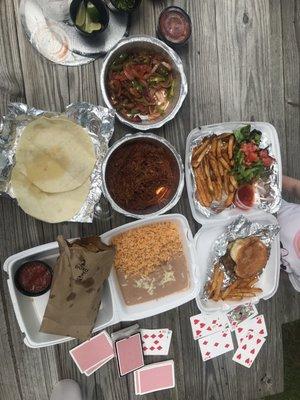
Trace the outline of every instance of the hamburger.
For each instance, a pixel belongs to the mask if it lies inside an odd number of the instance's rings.
[[[259,274],[265,266],[268,260],[269,252],[267,246],[261,241],[259,237],[255,236],[249,236],[251,237],[236,240],[232,243],[229,250],[229,254],[234,263],[233,270],[237,276],[243,279],[250,278],[254,276]]]

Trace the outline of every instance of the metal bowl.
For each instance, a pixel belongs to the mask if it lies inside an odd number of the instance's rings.
[[[125,51],[131,51],[148,50],[160,53],[171,63],[175,76],[176,81],[174,97],[164,115],[153,121],[143,121],[138,123],[130,121],[117,112],[116,115],[121,122],[133,128],[143,131],[160,128],[162,126],[167,122],[173,119],[179,110],[188,92],[187,80],[185,75],[182,62],[178,54],[162,41],[150,36],[135,36],[121,40],[109,53],[108,53],[103,62],[100,78],[102,94],[106,105],[110,108],[114,108],[110,100],[107,89],[106,80],[108,69],[113,60],[121,53]]]
[[[174,147],[165,139],[152,133],[146,133],[138,132],[140,133],[126,135],[121,139],[115,142],[106,155],[102,165],[102,190],[104,195],[111,205],[114,210],[128,217],[139,219],[146,218],[162,214],[168,211],[175,206],[181,197],[184,185],[184,169],[182,161],[180,156]],[[162,208],[152,213],[144,214],[137,214],[131,213],[124,209],[119,206],[114,200],[111,196],[108,190],[106,183],[106,169],[108,161],[113,152],[120,146],[129,141],[137,139],[149,139],[154,140],[162,144],[170,150],[174,156],[177,162],[179,170],[179,179],[178,186],[176,192],[171,200]]]

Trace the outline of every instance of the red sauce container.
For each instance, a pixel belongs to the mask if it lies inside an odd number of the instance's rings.
[[[241,209],[248,210],[252,208],[254,204],[255,200],[255,191],[253,185],[247,184],[242,186],[236,191],[234,204],[239,208]]]
[[[185,44],[189,39],[191,34],[192,26],[191,20],[188,14],[184,10],[179,7],[175,6],[171,6],[164,9],[161,13],[159,17],[158,25],[157,30],[157,34],[160,39],[164,41],[171,46],[177,46]]]
[[[45,263],[41,261],[28,261],[20,266],[16,272],[14,277],[14,281],[17,288],[22,294],[33,297],[41,295],[47,292],[50,288],[52,280],[52,269]]]

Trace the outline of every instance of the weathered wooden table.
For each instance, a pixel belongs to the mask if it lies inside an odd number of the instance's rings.
[[[154,35],[158,16],[163,7],[175,3],[187,9],[193,20],[193,34],[189,46],[180,51],[189,81],[189,94],[180,112],[173,121],[157,132],[168,139],[184,156],[185,140],[190,130],[199,125],[225,121],[260,120],[272,122],[278,131],[281,147],[284,173],[300,178],[300,110],[299,106],[300,80],[300,0],[198,0],[172,1],[144,0],[141,9],[134,19],[131,33],[143,33]],[[189,316],[199,312],[194,301],[161,315],[141,321],[141,326],[149,328],[168,327],[174,331],[170,355],[174,359],[176,368],[176,389],[147,396],[151,399],[170,399],[187,400],[210,399],[253,399],[283,391],[283,368],[281,324],[300,317],[300,298],[292,288],[286,276],[281,274],[280,286],[276,295],[270,300],[260,302],[258,309],[265,315],[269,332],[267,343],[250,370],[232,362],[230,354],[205,363],[201,359],[198,347],[190,333]],[[0,282],[0,400],[48,400],[53,386],[59,379],[72,378],[79,381],[86,400],[123,400],[135,398],[132,375],[119,380],[114,362],[110,363],[88,378],[80,374],[67,352],[77,341],[41,350],[30,349],[25,346],[10,301],[4,274]],[[22,101],[34,106],[51,110],[61,110],[71,102],[81,100],[102,104],[99,80],[102,59],[80,68],[69,68],[55,65],[41,58],[33,49],[24,36],[18,18],[18,0],[0,0],[0,113],[5,114],[9,101]],[[54,240],[59,233],[67,237],[83,236],[101,233],[126,222],[125,218],[115,213],[110,221],[83,225],[71,223],[53,225],[42,223],[27,216],[9,198],[0,198],[0,246],[1,264],[10,255],[28,248]],[[194,233],[199,227],[192,219],[185,191],[181,200],[173,211],[183,213],[189,220]],[[113,141],[128,133],[129,129],[117,123]],[[111,329],[121,328],[120,324]]]

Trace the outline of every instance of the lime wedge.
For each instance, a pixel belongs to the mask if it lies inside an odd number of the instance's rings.
[[[86,9],[84,5],[84,1],[83,3],[82,1],[78,9],[76,16],[75,24],[80,27],[81,27],[85,24],[86,16]]]
[[[86,24],[84,30],[89,33],[92,33],[93,31],[97,31],[101,29],[102,26],[101,23],[97,22],[90,22],[87,26]]]
[[[92,33],[94,31],[100,30],[102,26],[100,22],[96,22],[92,21],[92,20],[88,12],[86,14],[85,25],[81,28],[84,30],[88,33]]]
[[[97,8],[90,2],[88,2],[87,5],[87,13],[88,13],[90,17],[93,22],[99,22],[100,20],[100,14]]]

